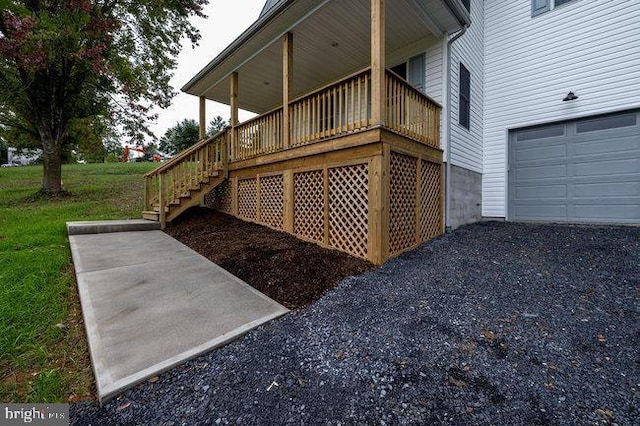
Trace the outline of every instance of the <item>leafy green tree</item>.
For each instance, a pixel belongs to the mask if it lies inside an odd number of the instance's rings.
[[[207,135],[209,136],[213,136],[220,132],[226,128],[228,124],[229,123],[220,116],[216,116],[209,124],[209,126],[207,130]]]
[[[116,134],[110,131],[103,139],[103,144],[105,151],[105,162],[120,161],[122,157],[124,152],[124,148],[121,143]]]
[[[160,140],[159,148],[163,152],[170,155],[174,155],[188,148],[198,142],[199,138],[199,125],[194,119],[184,119],[183,121],[168,129]]]
[[[174,155],[194,145],[199,139],[199,123],[192,119],[185,119],[168,129],[160,140],[159,150],[170,155]],[[228,123],[220,116],[216,116],[209,124],[207,132],[207,136],[211,137],[225,129]]]
[[[141,141],[150,131],[147,125],[154,120],[153,106],[167,107],[175,93],[168,81],[176,64],[175,58],[182,48],[181,40],[186,35],[194,46],[200,37],[198,31],[189,21],[190,16],[203,16],[202,9],[209,0],[0,0],[0,124],[37,141],[43,150],[43,192],[54,194],[61,191],[61,166],[65,143],[69,141],[73,121],[105,117],[111,127],[116,122],[131,140]]]

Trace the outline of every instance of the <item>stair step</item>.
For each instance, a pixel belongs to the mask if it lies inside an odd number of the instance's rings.
[[[187,189],[183,186],[178,188],[174,187],[174,191],[179,191],[183,190],[187,191],[180,194],[176,194],[174,199],[167,202],[165,207],[166,219],[169,222],[182,213],[186,209],[200,200],[199,196],[206,190],[210,190],[226,179],[226,172],[223,170],[216,170],[207,173],[208,176],[201,177],[200,181],[196,183],[196,186]],[[143,211],[143,218],[149,220],[156,221],[160,221],[160,207],[158,202],[152,205],[152,211]]]
[[[145,220],[159,221],[159,212],[155,211],[143,211],[142,215]]]

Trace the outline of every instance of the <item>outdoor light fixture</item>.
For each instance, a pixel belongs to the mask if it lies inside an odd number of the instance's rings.
[[[564,101],[572,101],[578,99],[578,95],[577,97],[571,90],[564,99],[561,100]]]

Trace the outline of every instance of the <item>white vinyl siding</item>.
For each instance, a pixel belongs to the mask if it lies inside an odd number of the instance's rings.
[[[451,164],[481,173],[483,165],[482,142],[483,129],[484,125],[483,119],[484,89],[483,85],[484,65],[484,1],[471,0],[471,15],[472,23],[464,35],[455,42],[452,47],[451,76],[452,93],[451,100],[451,119],[452,142],[451,153]],[[471,72],[471,89],[470,128],[467,129],[458,123],[459,112],[459,93],[458,89],[460,62]]]
[[[434,43],[425,53],[425,93],[434,100],[442,104],[443,92],[442,84],[443,80],[443,51],[441,43]]]
[[[507,142],[509,130],[535,125],[640,107],[640,0],[582,0],[571,2],[535,17],[531,18],[531,0],[504,1],[500,0],[485,0],[485,99],[484,122],[483,215],[489,217],[506,217],[506,201]],[[568,102],[561,101],[572,90],[580,99]]]

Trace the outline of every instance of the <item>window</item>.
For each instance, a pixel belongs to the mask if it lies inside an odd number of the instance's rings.
[[[571,2],[576,0],[532,0],[532,16],[536,16],[567,3]]]
[[[470,1],[472,0],[462,0],[462,3],[466,10],[470,13]]]
[[[465,128],[470,129],[470,110],[471,80],[470,71],[460,62],[459,85],[459,124]]]
[[[577,133],[581,133],[625,127],[636,126],[637,122],[636,117],[636,113],[630,113],[626,114],[609,116],[593,119],[584,120],[576,124]]]
[[[392,71],[396,74],[402,78],[406,80],[407,78],[407,62],[403,62],[391,68],[391,72]]]
[[[547,138],[565,136],[565,127],[564,123],[559,125],[549,126],[527,130],[522,130],[517,132],[517,141],[526,141]]]
[[[411,84],[415,88],[424,93],[425,91],[425,75],[426,71],[425,64],[425,54],[420,54],[409,58],[408,62],[403,62],[391,68],[393,72]]]
[[[546,12],[550,10],[550,4],[551,0],[532,0],[532,16],[536,16],[542,13]]]
[[[425,75],[426,71],[425,64],[425,54],[421,54],[413,57],[409,59],[408,66],[408,74],[407,79],[410,84],[420,91],[424,93],[425,91]]]

